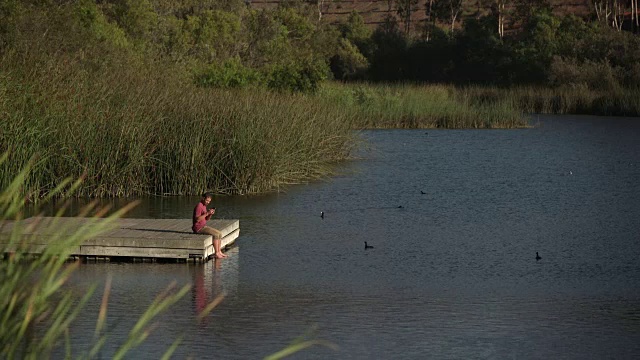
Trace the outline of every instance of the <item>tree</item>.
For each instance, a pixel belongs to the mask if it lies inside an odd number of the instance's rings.
[[[594,7],[596,14],[598,20],[607,24],[619,31],[623,30],[622,29],[624,18],[624,14],[626,7],[626,1],[616,0],[591,0],[591,2]],[[631,8],[631,13],[632,27],[635,19],[637,23],[637,0],[630,0]]]
[[[434,4],[435,0],[426,0],[425,7],[425,20],[424,37],[426,41],[431,41],[432,33],[435,27],[435,23],[436,17],[434,13]]]
[[[241,24],[240,19],[237,15],[225,11],[217,10],[207,10],[196,16],[188,16],[185,26],[193,38],[194,44],[192,48],[192,54],[205,63],[222,62],[236,55],[237,51],[236,46]]]
[[[318,16],[318,21],[321,21],[322,19],[323,13],[323,9],[325,2],[325,0],[314,0],[316,1]]]
[[[462,30],[458,33],[455,39],[455,72],[452,74],[455,78],[457,82],[466,83],[470,82],[488,84],[494,84],[502,82],[508,73],[508,71],[503,71],[506,63],[508,63],[508,54],[498,35],[495,33],[495,17],[491,16],[485,16],[478,19],[472,18],[465,20]]]
[[[631,18],[632,26],[636,31],[640,26],[640,22],[638,18],[638,11],[639,13],[638,6],[638,0],[631,0]]]
[[[482,17],[485,9],[486,8],[495,0],[476,0],[476,7],[475,18],[478,20]]]
[[[561,21],[548,10],[541,10],[534,13],[523,29],[515,45],[516,59],[521,70],[520,73],[522,77],[519,81],[530,82],[541,82],[548,78],[548,72],[553,56],[557,53],[558,47],[558,30],[560,27]]]
[[[515,21],[519,23],[524,27],[528,26],[527,25],[536,14],[545,11],[550,13],[552,12],[552,8],[549,0],[511,0],[515,2]]]
[[[368,67],[369,64],[366,58],[360,52],[356,46],[351,43],[348,39],[342,38],[336,55],[331,58],[330,66],[335,78],[343,80],[353,79],[361,76]]]
[[[494,0],[494,5],[492,8],[495,15],[497,19],[497,31],[501,40],[504,36],[504,27],[506,18],[508,13],[505,6],[513,0]]]
[[[611,13],[609,9],[609,1],[607,0],[590,0],[591,4],[595,7],[594,8],[596,14],[597,20],[605,23],[606,24],[608,23],[608,19]]]
[[[158,17],[151,3],[147,0],[114,0],[112,3],[112,15],[120,26],[132,39],[146,41],[156,26],[158,21]]]
[[[453,33],[455,29],[455,24],[460,13],[462,9],[463,0],[439,0],[433,3],[433,8],[434,14],[437,18],[450,23],[451,33]]]
[[[405,33],[409,33],[411,25],[411,17],[418,3],[418,0],[396,0],[396,11],[403,21]]]
[[[364,20],[360,14],[354,10],[347,19],[347,21],[338,25],[338,29],[340,30],[342,36],[354,43],[360,42],[371,37],[372,32],[369,27],[365,24]]]
[[[376,29],[372,35],[372,41],[375,49],[373,52],[370,60],[371,64],[369,72],[374,80],[393,81],[404,79],[405,65],[407,46],[407,39],[405,34],[401,31],[395,18],[389,15],[383,23]]]
[[[371,37],[372,35],[372,31],[365,23],[363,18],[354,10],[349,16],[346,22],[339,24],[338,28],[342,37],[346,39],[358,48],[359,52],[363,54],[366,58],[370,56],[373,48]]]
[[[612,3],[613,13],[613,18],[612,25],[616,30],[621,31],[622,29],[624,18],[623,20],[624,15],[624,11],[622,2],[618,0],[614,0]]]

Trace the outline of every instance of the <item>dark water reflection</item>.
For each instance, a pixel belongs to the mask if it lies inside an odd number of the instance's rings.
[[[279,350],[295,338],[315,328],[315,335],[339,346],[337,351],[315,346],[293,358],[617,358],[637,358],[640,354],[640,123],[635,119],[581,117],[539,117],[540,127],[523,130],[410,130],[372,131],[363,133],[371,149],[361,151],[362,159],[343,165],[340,175],[324,182],[292,187],[284,194],[214,198],[219,217],[241,219],[241,235],[227,260],[202,264],[84,264],[71,283],[79,292],[96,283],[100,292],[107,275],[114,278],[109,312],[112,340],[103,355],[107,358],[154,296],[174,280],[180,285],[195,284],[191,294],[163,316],[149,339],[131,355],[137,358],[158,358],[176,336],[185,336],[175,357],[259,358]],[[147,198],[129,217],[187,218],[198,198]],[[93,331],[101,296],[95,296],[73,332],[74,346],[87,347]],[[203,322],[195,321],[198,309],[221,293],[227,293],[224,302]],[[364,240],[376,248],[364,251]],[[538,250],[543,260],[534,260]]]

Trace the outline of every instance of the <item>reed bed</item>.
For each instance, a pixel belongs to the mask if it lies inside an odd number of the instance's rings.
[[[25,184],[27,188],[40,189],[36,197],[55,187],[63,178],[72,177],[85,179],[75,195],[95,197],[121,197],[151,194],[174,195],[194,195],[206,190],[242,194],[275,190],[281,185],[306,181],[331,174],[333,163],[348,157],[355,140],[350,116],[334,107],[328,107],[306,96],[270,93],[257,89],[226,91],[196,88],[177,74],[151,66],[119,66],[115,61],[107,66],[85,62],[81,53],[42,57],[32,52],[5,54],[0,60],[0,70],[0,143],[0,152],[9,151],[9,158],[0,170],[0,185],[6,185],[10,178],[37,153],[37,161]]]
[[[589,89],[587,86],[576,85],[555,88],[545,87],[519,86],[504,89],[500,88],[475,86],[467,87],[461,90],[471,103],[478,105],[492,104],[498,102],[506,102],[526,113],[563,114],[581,114],[611,116],[640,116],[640,88],[620,88],[607,91]]]
[[[518,109],[510,102],[497,99],[490,103],[476,103],[463,92],[451,85],[375,84],[349,84],[327,83],[320,90],[318,97],[324,102],[338,105],[355,118],[354,127],[359,129],[384,128],[447,128],[451,129],[468,128],[518,128],[527,126],[527,122]]]

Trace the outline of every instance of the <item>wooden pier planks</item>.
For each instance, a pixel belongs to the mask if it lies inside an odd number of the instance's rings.
[[[73,251],[73,256],[102,257],[167,258],[184,259],[207,259],[214,254],[212,235],[193,234],[191,230],[191,219],[132,219],[122,218],[115,220],[109,229],[100,235],[88,240]],[[69,217],[56,218],[52,217],[33,217],[17,222],[8,222],[0,226],[0,247],[6,247],[12,230],[15,226],[21,226],[22,241],[28,244],[31,252],[38,253],[42,252],[50,242],[61,236],[75,232],[85,226],[89,228],[104,225],[104,219]],[[232,244],[239,237],[239,220],[216,219],[207,221],[207,225],[222,231],[221,247],[224,248]]]

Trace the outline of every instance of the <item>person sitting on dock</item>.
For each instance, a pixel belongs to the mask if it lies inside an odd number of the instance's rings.
[[[193,214],[193,224],[192,229],[195,234],[207,234],[212,236],[215,253],[215,258],[225,258],[228,256],[221,252],[221,232],[218,230],[208,226],[206,226],[206,221],[210,219],[215,212],[215,208],[207,209],[207,207],[210,203],[212,199],[211,193],[207,192],[202,195],[201,201],[195,206]]]

